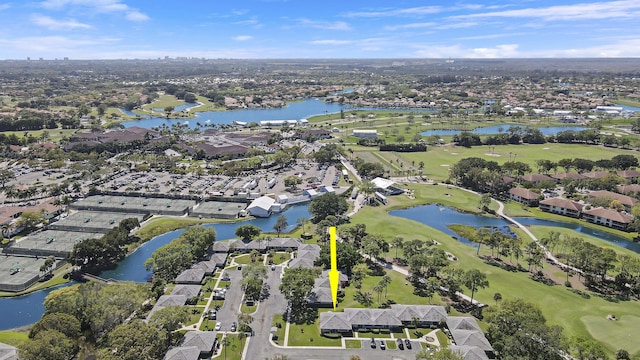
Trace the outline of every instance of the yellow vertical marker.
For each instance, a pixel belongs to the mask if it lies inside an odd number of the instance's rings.
[[[330,252],[331,268],[329,272],[329,277],[334,311],[337,306],[337,297],[339,285],[339,272],[337,268],[337,260],[336,237],[336,227],[330,227]]]

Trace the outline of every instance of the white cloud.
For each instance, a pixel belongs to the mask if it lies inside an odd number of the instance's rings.
[[[319,40],[311,41],[310,44],[319,45],[346,45],[353,44],[354,42],[350,40],[342,40],[330,39],[326,39],[324,40]]]
[[[476,22],[454,22],[456,23],[452,23],[440,25],[436,27],[436,28],[440,30],[457,29],[472,27],[480,25]]]
[[[399,25],[387,26],[384,27],[385,30],[390,31],[406,29],[412,29],[425,28],[432,27],[436,25],[436,23],[432,22],[422,22],[418,23],[412,23]]]
[[[495,18],[535,18],[542,21],[565,20],[589,20],[617,18],[634,18],[640,15],[640,2],[636,0],[623,0],[619,1],[603,2],[584,3],[568,5],[560,5],[536,8],[530,8],[471,14],[453,16],[449,19]]]
[[[87,24],[81,23],[73,19],[65,20],[57,20],[45,15],[35,14],[31,16],[31,21],[35,24],[39,26],[45,27],[51,30],[77,29],[89,29],[93,27]]]
[[[2,3],[4,4],[0,4],[0,11],[6,10],[10,8],[11,8],[11,4],[7,3]]]
[[[416,16],[432,14],[438,13],[444,10],[439,6],[424,6],[422,7],[418,7],[398,9],[382,9],[375,11],[351,12],[344,14],[345,17],[381,17],[404,16]]]
[[[0,45],[7,50],[16,50],[34,52],[45,55],[55,52],[55,56],[68,56],[67,53],[79,50],[84,50],[89,46],[111,44],[119,39],[112,38],[86,39],[78,39],[62,36],[43,36],[39,37],[24,37],[14,38],[10,40],[4,39],[0,39]]]
[[[253,39],[253,36],[245,35],[241,35],[231,38],[235,41],[248,41]]]
[[[40,3],[41,6],[48,9],[62,9],[66,7],[85,7],[97,13],[124,13],[125,17],[126,18],[131,21],[145,21],[149,19],[147,15],[123,3],[119,0],[46,0]]]
[[[326,30],[334,30],[347,31],[352,29],[346,22],[340,21],[333,22],[323,21],[318,21],[307,19],[298,19],[297,21],[299,25],[307,27],[316,28]]]

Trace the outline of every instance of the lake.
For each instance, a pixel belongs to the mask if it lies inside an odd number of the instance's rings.
[[[65,284],[55,288],[34,292],[23,296],[8,298],[0,298],[0,330],[5,330],[38,322],[45,311],[43,301],[50,292],[71,284]],[[170,242],[181,234],[185,230],[176,230],[156,237],[145,243],[119,263],[116,269],[103,272],[102,277],[125,281],[146,282],[152,275],[145,269],[144,263],[156,249]],[[311,218],[308,208],[308,203],[289,206],[282,214],[275,214],[268,218],[256,218],[235,223],[213,224],[207,224],[206,227],[213,227],[216,231],[216,240],[236,239],[235,230],[239,225],[252,224],[259,227],[265,232],[274,232],[273,227],[278,217],[282,215],[286,216],[289,225],[285,232],[295,229],[297,218]]]
[[[480,135],[488,135],[493,134],[506,133],[510,126],[525,128],[524,126],[509,124],[501,124],[488,127],[475,128],[467,131]],[[539,127],[536,129],[540,130],[543,135],[548,136],[555,135],[560,132],[565,131],[573,131],[580,132],[589,128],[582,126],[550,126],[548,127]],[[451,136],[459,134],[462,130],[442,130],[436,129],[434,130],[430,130],[419,133],[423,136],[430,136],[434,135],[441,136]]]
[[[196,112],[196,117],[189,119],[168,119],[160,117],[151,117],[144,115],[139,115],[127,110],[121,109],[124,113],[130,116],[141,116],[141,120],[135,120],[121,123],[126,127],[136,126],[146,128],[151,128],[160,126],[164,124],[170,128],[172,124],[187,123],[191,129],[197,127],[198,122],[203,125],[212,124],[231,124],[235,121],[246,122],[257,122],[271,120],[296,120],[305,119],[317,115],[331,114],[338,113],[342,110],[346,111],[357,110],[398,112],[414,112],[418,113],[431,112],[435,112],[435,110],[423,109],[396,109],[363,107],[357,109],[349,105],[343,105],[336,103],[328,103],[318,99],[306,99],[289,103],[285,107],[269,109],[249,109],[222,111]]]

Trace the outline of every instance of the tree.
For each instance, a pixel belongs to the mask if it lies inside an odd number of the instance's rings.
[[[24,230],[30,231],[36,228],[36,226],[44,222],[45,220],[44,216],[42,213],[35,211],[24,211],[17,221],[17,226],[26,228]]]
[[[472,305],[475,292],[480,288],[484,288],[489,286],[489,283],[487,279],[485,274],[476,269],[470,269],[464,274],[463,281],[464,285],[471,290],[471,301]]]
[[[70,339],[78,339],[81,334],[81,328],[79,320],[72,315],[64,313],[59,313],[47,313],[30,329],[29,338],[33,339],[40,333],[44,331],[55,330],[63,334]]]
[[[250,241],[259,236],[261,232],[260,228],[256,226],[251,224],[246,224],[248,225],[242,225],[237,227],[235,231],[235,235],[239,237],[244,241]]]
[[[571,350],[576,356],[578,360],[597,360],[608,359],[605,348],[599,343],[591,339],[586,338],[581,336],[577,336],[571,339]]]
[[[18,354],[20,359],[29,360],[38,360],[42,359],[53,360],[68,360],[73,358],[77,351],[77,346],[75,342],[57,330],[46,330],[40,332],[32,339],[27,340],[21,343],[18,347]]]
[[[289,225],[287,221],[287,217],[283,215],[282,215],[277,218],[276,222],[273,226],[273,228],[277,233],[277,237],[280,237],[280,233],[286,229],[288,225]]]
[[[160,359],[164,356],[168,347],[168,343],[166,339],[168,335],[157,327],[151,324],[147,324],[143,321],[139,319],[135,319],[128,323],[117,326],[108,336],[108,343],[109,351],[114,359],[132,360],[143,359],[147,360]]]
[[[353,268],[362,261],[362,257],[356,248],[352,244],[343,242],[337,242],[336,247],[337,252],[336,257],[337,265],[338,269],[345,271],[347,275],[350,275]],[[330,246],[325,245],[321,247],[320,255],[315,262],[315,266],[321,266],[325,269],[330,269],[331,265],[329,249],[330,251]]]
[[[53,256],[49,256],[40,268],[40,272],[44,274],[45,277],[49,275],[54,268],[55,264],[55,257]]]
[[[330,215],[336,216],[340,216],[344,214],[348,209],[348,204],[344,198],[333,193],[329,193],[318,197],[312,200],[309,206],[309,212],[314,216],[314,220],[317,222],[324,219]]]
[[[479,208],[484,211],[488,208],[491,203],[491,198],[490,194],[486,193],[485,193],[481,196],[479,204]]]
[[[195,226],[191,226],[182,233],[178,239],[179,242],[186,243],[191,246],[191,252],[193,256],[194,260],[201,259],[206,253],[208,249],[212,246],[216,239],[215,229],[211,227]]]
[[[497,292],[495,294],[494,292],[493,298],[496,303],[496,307],[497,306],[499,301],[502,300],[502,297],[501,293]]]
[[[368,181],[367,182],[363,182],[359,187],[359,191],[365,195],[365,200],[368,204],[370,201],[370,196],[374,194],[376,192],[376,188],[374,184],[372,182]]]
[[[352,270],[350,280],[351,284],[353,284],[356,289],[361,289],[363,280],[372,273],[371,272],[368,265],[363,263],[361,263],[354,266]]]
[[[537,306],[522,299],[505,300],[500,307],[489,307],[484,312],[485,318],[489,325],[487,337],[498,356],[505,359],[562,360],[560,352],[565,350],[565,342],[562,335],[562,329],[558,326],[546,326],[546,320]]]
[[[615,354],[616,358],[616,360],[631,360],[630,355],[628,351],[624,349],[618,349]]]
[[[304,217],[300,218],[299,217],[296,221],[296,224],[302,227],[302,234],[305,234],[305,226],[309,221],[309,219]]]
[[[111,269],[115,267],[117,263],[125,257],[126,253],[125,249],[120,246],[105,235],[98,239],[86,239],[80,242],[74,244],[70,257],[72,264],[78,266],[82,267],[82,270],[88,273],[96,275],[102,271],[107,269]]]
[[[172,242],[157,249],[145,262],[145,266],[147,270],[153,270],[153,274],[154,278],[161,279],[168,283],[173,281],[174,278],[182,272],[190,267],[194,259],[191,251],[191,247],[188,244]]]
[[[317,269],[303,268],[289,268],[284,274],[279,288],[285,298],[289,301],[292,320],[300,320],[307,307],[307,300],[313,288],[315,280],[318,274]]]
[[[2,169],[4,170],[0,170],[0,182],[2,189],[4,189],[7,182],[8,182],[13,179],[15,179],[15,175],[12,171]]]
[[[302,183],[302,179],[297,176],[289,176],[285,178],[284,181],[285,186],[289,189],[296,189],[297,185]]]
[[[251,328],[250,325],[252,321],[253,323],[253,317],[249,314],[244,312],[239,314],[237,319],[238,321],[238,331],[242,333],[247,332],[251,332]]]
[[[398,249],[402,248],[404,241],[404,240],[401,236],[397,236],[392,240],[392,244],[395,249],[395,257],[397,260],[398,256]]]
[[[154,312],[149,321],[149,324],[154,324],[159,328],[164,330],[168,335],[167,339],[169,339],[169,335],[180,328],[189,318],[189,311],[187,307],[183,306],[166,306],[155,312]]]

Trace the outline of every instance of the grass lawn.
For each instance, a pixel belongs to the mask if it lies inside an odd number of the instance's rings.
[[[620,347],[628,349],[634,348],[635,343],[625,338],[613,339],[602,332],[591,331],[584,319],[590,317],[606,319],[607,314],[613,313],[619,318],[626,316],[637,316],[640,312],[640,302],[632,301],[613,303],[594,296],[587,300],[574,293],[567,291],[562,285],[548,286],[531,280],[526,272],[510,272],[485,264],[475,253],[476,249],[453,239],[448,235],[420,223],[402,218],[388,216],[387,212],[391,209],[429,203],[439,203],[459,208],[468,211],[477,211],[478,197],[463,191],[454,189],[445,190],[452,196],[445,196],[441,186],[425,185],[410,185],[409,188],[415,189],[416,200],[407,199],[404,195],[390,198],[390,205],[386,207],[365,207],[352,218],[351,224],[361,223],[367,225],[367,232],[379,234],[390,242],[395,236],[402,236],[405,240],[416,239],[424,240],[431,239],[438,241],[443,250],[453,253],[458,259],[455,266],[465,270],[477,269],[486,274],[490,284],[488,288],[478,290],[474,296],[477,300],[494,307],[493,294],[499,292],[504,300],[521,298],[536,304],[542,311],[549,324],[562,326],[568,337],[579,335],[588,337],[592,336],[609,350],[611,355]],[[393,280],[388,291],[390,298],[398,301],[396,294],[402,298],[402,303],[414,303],[410,291],[402,291],[396,286],[404,287],[404,281]],[[339,307],[360,306],[352,300],[352,291],[347,287],[345,299]],[[370,291],[377,279],[367,278],[362,286],[365,291]],[[636,329],[626,322],[620,322],[619,326],[631,333]],[[535,232],[540,231],[544,234],[550,230],[531,228]],[[413,298],[420,303],[427,303],[425,298]],[[483,248],[480,253],[488,253],[489,249]],[[619,252],[625,252],[624,248],[615,248]],[[439,298],[436,294],[433,303],[437,303]],[[464,293],[470,294],[469,289],[464,289]],[[375,302],[378,294],[373,293]],[[545,268],[551,266],[545,263]]]
[[[221,348],[221,356],[217,357],[220,359],[233,360],[242,360],[242,352],[244,348],[245,340],[240,339],[239,334],[226,334],[227,338],[229,341],[229,345]]]
[[[189,307],[189,319],[185,322],[185,326],[193,325],[197,323],[200,319],[203,313],[205,307],[201,307],[199,306],[195,309],[199,310],[195,313],[193,313],[193,307]]]
[[[175,230],[185,228],[191,225],[195,225],[215,222],[207,219],[193,219],[162,217],[158,217],[152,219],[141,228],[137,230],[135,234],[141,238],[141,241],[147,241],[156,236]]]
[[[255,312],[257,309],[257,305],[249,306],[245,305],[245,303],[244,302],[241,306],[241,310],[239,310],[243,313],[251,314]]]
[[[341,340],[341,336],[338,334],[324,335],[320,335],[319,316],[313,324],[302,324],[302,325],[291,323],[289,333],[288,346],[324,346],[331,347],[329,346],[339,347],[342,345]]]
[[[385,341],[386,345],[386,348],[389,350],[393,350],[397,349],[397,344],[395,340],[387,340],[389,341]]]
[[[416,328],[408,328],[407,330],[409,334],[410,339],[418,339],[423,336],[431,332],[433,329],[426,327],[420,327]]]
[[[282,252],[277,252],[271,259],[273,260],[273,264],[275,265],[279,265],[290,259],[291,255],[290,253]]]
[[[440,330],[436,332],[436,334],[439,344],[440,342],[441,347],[447,347],[450,343],[450,341],[448,337],[443,331]]]
[[[273,318],[272,323],[272,327],[276,327],[277,329],[276,334],[277,338],[278,339],[273,341],[279,345],[283,345],[284,343],[284,337],[286,328],[286,324],[284,320],[283,321],[283,317],[280,313],[280,315],[275,315]],[[278,328],[277,324],[281,324]]]
[[[358,340],[345,340],[345,345],[347,349],[360,349],[362,346],[362,341]]]
[[[24,341],[28,340],[28,332],[19,332],[4,331],[0,332],[0,343],[4,343],[13,346],[17,346]]]
[[[251,263],[251,258],[250,254],[242,254],[244,255],[240,255],[234,258],[235,263],[245,265]],[[256,258],[257,260],[255,261],[261,261],[262,259],[262,257],[260,256]]]

